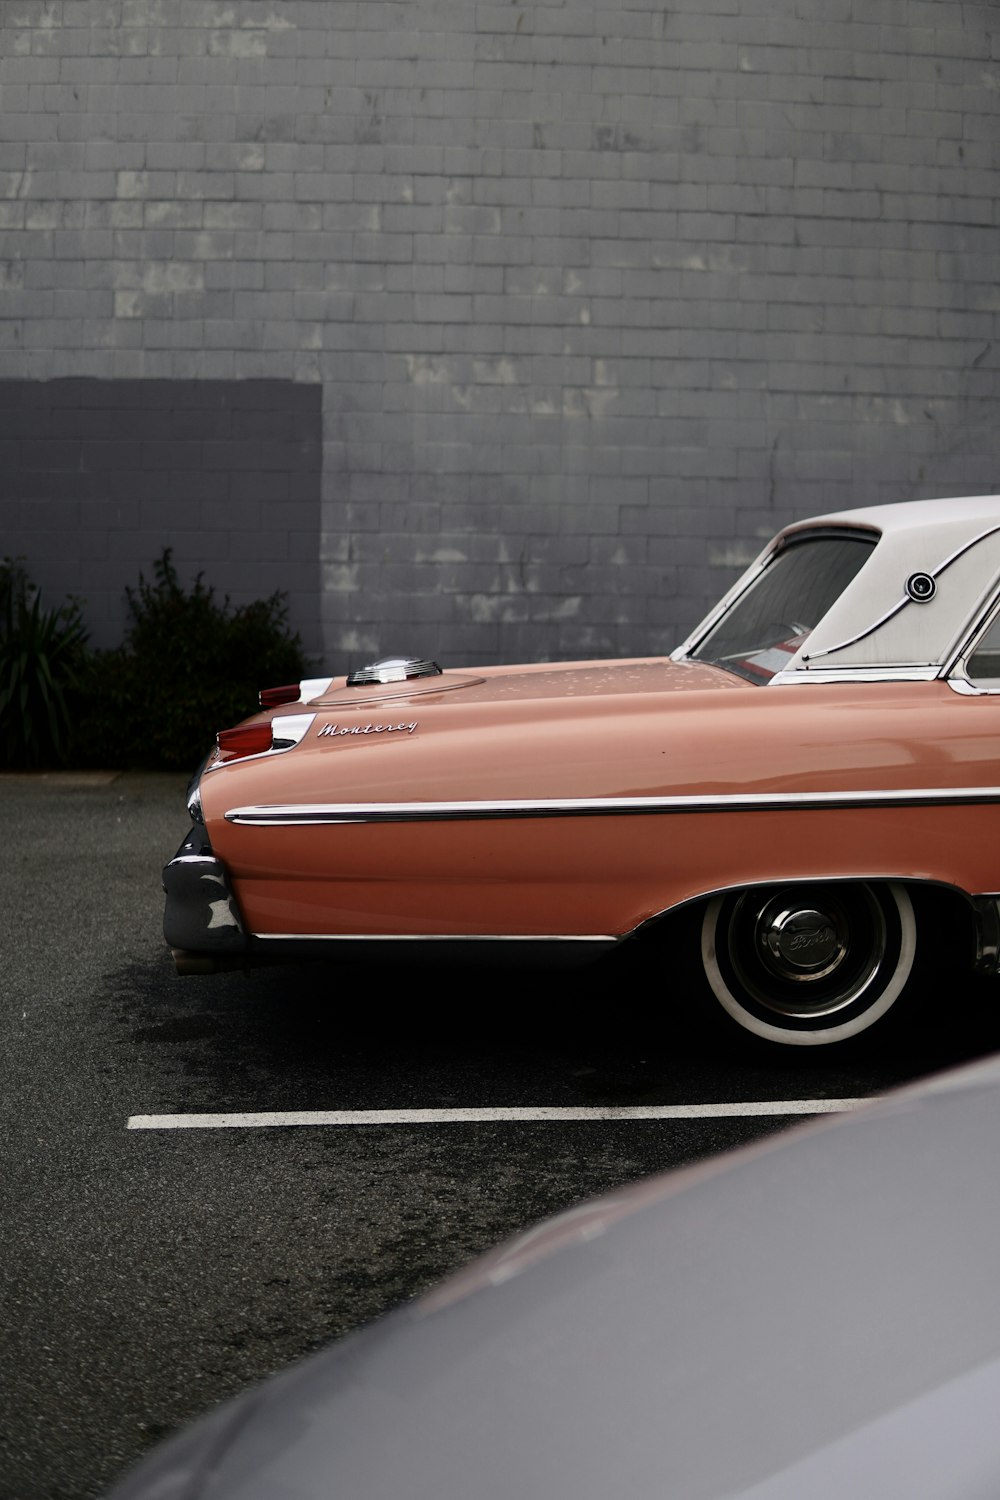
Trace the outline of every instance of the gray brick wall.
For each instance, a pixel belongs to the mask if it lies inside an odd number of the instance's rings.
[[[671,647],[767,536],[787,519],[844,505],[999,489],[1000,35],[997,7],[935,0],[592,0],[497,4],[439,0],[0,0],[0,379],[292,381],[321,388],[323,419],[322,519],[318,545],[322,634],[331,670],[400,647],[451,662],[655,651]],[[254,522],[234,511],[230,537]]]

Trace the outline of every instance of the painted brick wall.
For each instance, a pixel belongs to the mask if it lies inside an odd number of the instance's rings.
[[[509,0],[3,0],[0,4],[0,377],[10,380],[292,381],[322,388],[322,520],[319,546],[322,628],[331,670],[401,647],[452,662],[669,649],[777,524],[847,504],[999,489],[1000,44],[997,7],[949,0]],[[231,537],[257,524],[234,494]]]

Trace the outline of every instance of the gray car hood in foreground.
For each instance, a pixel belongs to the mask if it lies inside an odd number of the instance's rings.
[[[544,1500],[832,1500],[898,1496],[913,1500],[996,1500],[1000,1487],[1000,1060],[968,1068],[823,1124],[806,1126],[689,1170],[653,1179],[556,1220],[477,1263],[431,1293],[228,1405],[157,1452],[114,1492],[113,1500]]]

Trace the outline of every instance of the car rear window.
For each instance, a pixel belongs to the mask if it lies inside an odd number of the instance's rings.
[[[690,654],[691,658],[723,667],[755,683],[766,683],[800,650],[802,644],[865,563],[877,541],[877,534],[825,534],[794,538],[780,550]]]

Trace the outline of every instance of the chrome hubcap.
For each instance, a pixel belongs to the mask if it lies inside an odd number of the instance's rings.
[[[770,891],[750,890],[732,896],[725,920],[724,962],[748,1004],[759,1008],[762,1013],[808,1023],[859,1004],[882,967],[889,937],[884,912],[867,886],[818,883]]]
[[[843,960],[847,951],[845,937],[838,929],[835,919],[831,914],[813,907],[794,907],[771,905],[761,914],[758,935],[764,950],[763,957],[768,966],[785,979],[810,981],[829,975]]]

